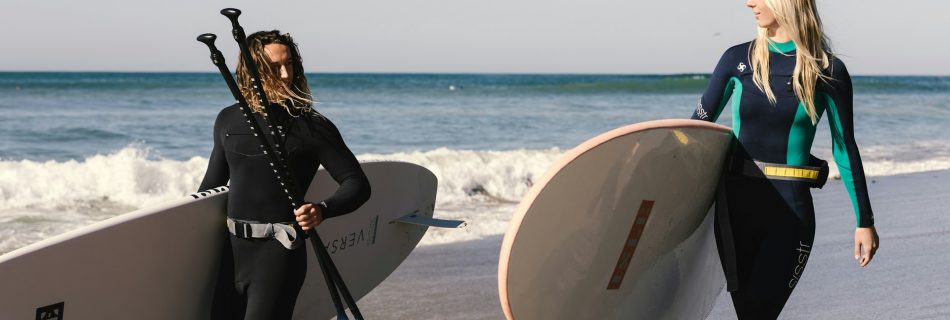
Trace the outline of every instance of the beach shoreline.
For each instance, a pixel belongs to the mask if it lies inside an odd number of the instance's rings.
[[[950,275],[945,271],[950,259],[950,192],[950,169],[879,177],[869,177],[869,189],[882,244],[880,250],[868,267],[861,269],[852,258],[854,217],[847,195],[840,181],[831,181],[824,188],[813,190],[817,225],[815,247],[806,271],[779,319],[944,319],[950,316]],[[502,234],[477,240],[418,247],[388,279],[359,302],[360,309],[368,319],[503,319],[498,297],[497,270]],[[736,319],[728,294],[722,293],[707,319]]]

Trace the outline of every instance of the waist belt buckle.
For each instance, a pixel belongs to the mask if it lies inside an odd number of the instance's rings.
[[[234,226],[235,224],[235,235],[239,238],[247,239],[252,238],[252,229],[250,224],[242,222],[235,221]]]
[[[819,171],[817,179],[813,184],[812,188],[818,188],[820,189],[826,184],[829,173],[829,166],[827,161],[818,159],[817,167],[819,167]]]

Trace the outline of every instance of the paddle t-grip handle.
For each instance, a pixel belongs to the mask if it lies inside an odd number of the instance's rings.
[[[196,40],[205,44],[209,46],[209,47],[213,47],[216,39],[217,38],[215,34],[209,33],[199,35],[196,39]]]

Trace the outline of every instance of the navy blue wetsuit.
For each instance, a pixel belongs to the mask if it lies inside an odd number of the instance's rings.
[[[815,225],[814,209],[808,183],[804,182],[756,178],[735,174],[726,174],[724,192],[717,205],[727,207],[728,214],[717,214],[717,240],[732,297],[739,319],[776,319],[802,274],[813,244]],[[795,43],[791,42],[770,44],[770,83],[778,102],[774,106],[754,83],[749,55],[751,42],[732,47],[723,54],[695,111],[691,118],[715,122],[730,100],[734,134],[737,138],[730,161],[758,160],[762,162],[800,166],[809,165],[809,156],[816,129],[793,90],[791,80],[796,61]],[[859,228],[873,226],[873,217],[859,153],[853,133],[852,83],[844,64],[836,58],[824,72],[831,79],[819,80],[814,100],[818,116],[828,115],[833,143],[834,158],[851,200]],[[725,228],[721,219],[728,219]],[[729,236],[733,241],[722,241]]]
[[[225,244],[212,313],[212,319],[290,319],[306,272],[306,246],[300,246],[290,251],[275,239],[246,239],[230,235]],[[291,222],[295,220],[287,198],[270,167],[268,157],[260,150],[258,138],[253,135],[238,106],[234,105],[221,110],[214,125],[214,142],[208,168],[199,190],[220,186],[230,182],[227,211],[230,218],[267,223]],[[324,200],[326,207],[323,211],[324,220],[358,209],[370,196],[369,184],[357,160],[344,143],[339,131],[329,120],[315,112],[306,113],[298,117],[292,117],[280,108],[271,108],[268,119],[287,136],[280,138],[299,191],[304,192],[321,164],[340,185],[332,196]],[[259,114],[255,114],[258,123],[265,124]]]

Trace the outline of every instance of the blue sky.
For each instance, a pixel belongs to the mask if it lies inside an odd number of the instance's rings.
[[[0,0],[0,29],[3,35],[0,70],[133,71],[214,71],[205,47],[193,39],[202,32],[219,34],[218,46],[225,52],[232,67],[237,52],[227,20],[217,12],[226,6],[243,9],[242,23],[248,31],[277,28],[292,33],[299,42],[308,72],[451,72],[474,73],[617,73],[621,74],[710,72],[724,49],[754,37],[754,19],[743,1],[680,0],[674,1],[606,0],[430,0],[280,1],[92,0],[76,1],[62,0],[20,1]],[[950,75],[950,43],[946,39],[950,30],[950,1],[926,0],[897,5],[893,0],[818,0],[826,28],[837,50],[853,74]]]

